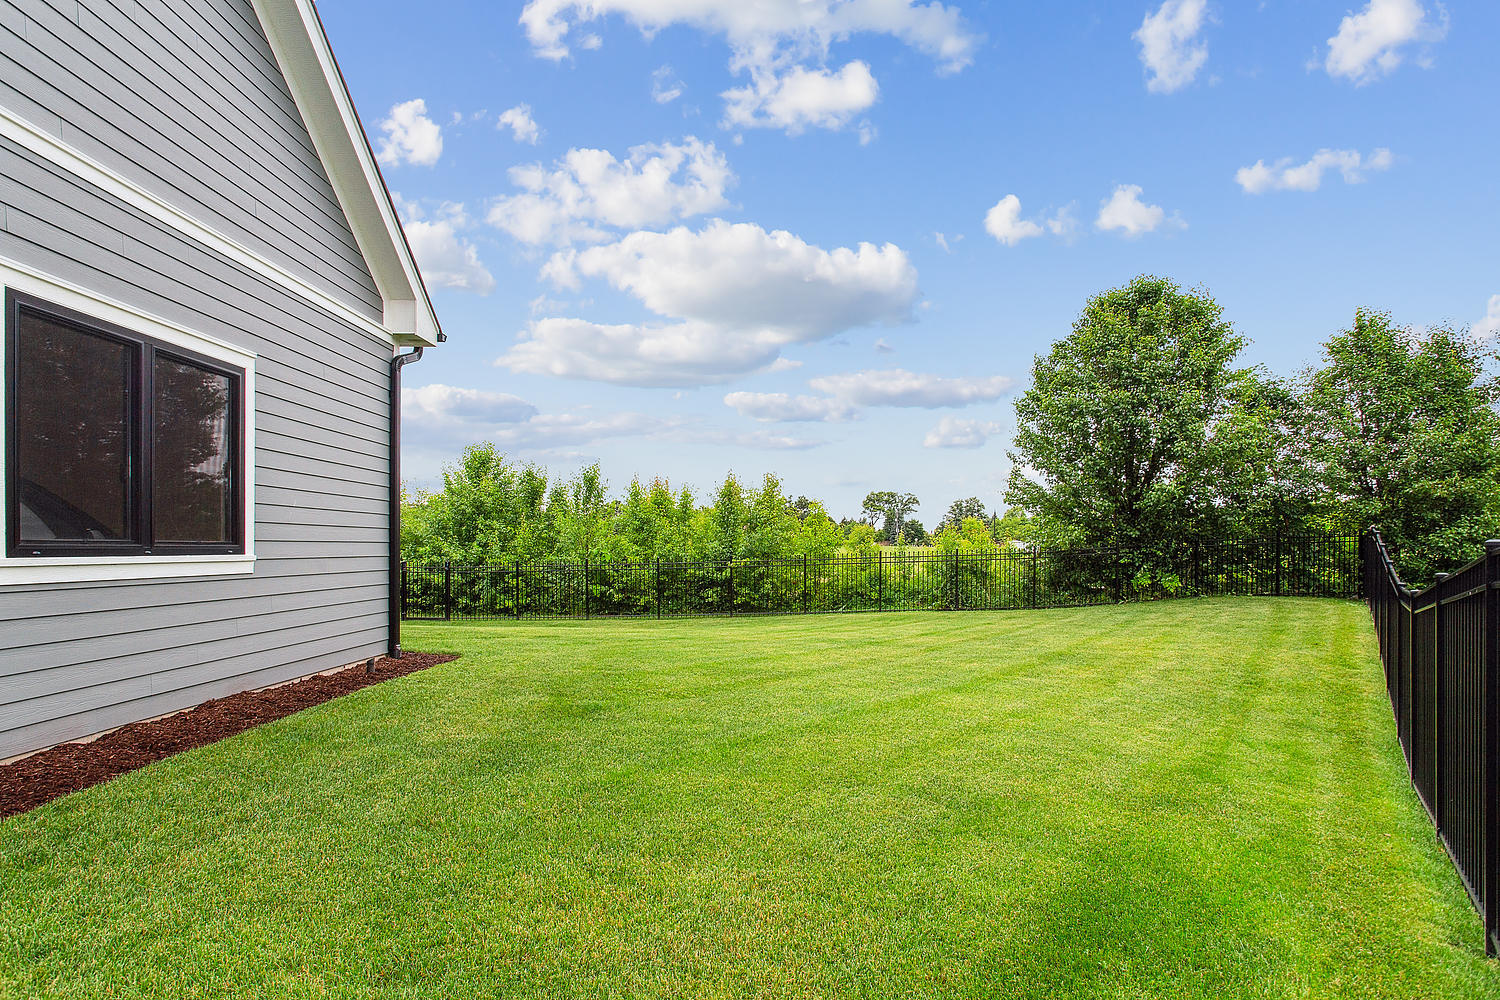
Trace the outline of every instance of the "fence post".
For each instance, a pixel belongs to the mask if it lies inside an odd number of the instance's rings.
[[[727,588],[728,602],[728,615],[734,616],[734,560],[732,556],[728,562],[728,584]]]
[[[400,566],[401,575],[399,612],[400,620],[406,619],[406,610],[408,587],[408,566],[407,561],[403,559]]]
[[[590,598],[589,561],[586,555],[583,561],[583,589],[585,618],[587,621],[590,617]]]
[[[514,564],[514,572],[515,576],[514,589],[514,612],[517,620],[522,619],[522,605],[521,594],[522,596],[521,564],[520,560],[516,560]]]
[[[1432,745],[1431,750],[1433,769],[1431,789],[1431,811],[1436,831],[1441,845],[1443,832],[1442,779],[1442,748],[1443,690],[1442,675],[1443,653],[1443,596],[1440,590],[1435,596],[1432,612],[1434,618],[1432,659],[1433,693]],[[1438,584],[1449,578],[1450,574],[1440,573],[1435,576]]]
[[[1481,843],[1483,872],[1482,876],[1483,910],[1486,955],[1493,957],[1500,951],[1500,589],[1500,540],[1487,540],[1485,544],[1485,577],[1483,673],[1483,738],[1481,763],[1482,839]]]
[[[1274,590],[1275,596],[1282,596],[1282,537],[1279,527],[1275,535],[1274,564]]]
[[[959,610],[959,554],[956,550],[953,554],[953,577],[952,610]]]
[[[1034,609],[1038,607],[1039,552],[1033,543],[1031,555],[1031,575],[1029,591],[1030,603],[1030,608]]]
[[[877,552],[877,612],[883,611],[883,552]]]
[[[451,620],[452,614],[452,567],[451,560],[445,558],[444,565],[444,616],[445,620]]]
[[[658,555],[655,561],[655,585],[656,607],[656,617],[659,621],[662,616],[662,593],[661,570],[661,561]]]
[[[808,558],[805,553],[802,557],[802,610],[803,614],[807,614],[809,610],[808,567]]]

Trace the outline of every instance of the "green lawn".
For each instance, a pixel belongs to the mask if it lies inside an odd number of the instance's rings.
[[[463,653],[463,660],[379,686],[0,823],[0,995],[91,997],[821,996],[826,997],[1500,997],[1500,966],[1483,960],[1479,923],[1406,782],[1364,608],[1336,601],[1219,599],[1065,611],[407,627],[410,648]]]

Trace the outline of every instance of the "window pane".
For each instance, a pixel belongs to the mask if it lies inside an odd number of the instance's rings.
[[[15,423],[21,542],[129,539],[130,393],[133,348],[21,310],[19,318]]]
[[[152,512],[156,542],[233,542],[234,483],[232,457],[231,378],[159,354],[155,361],[153,395],[153,485]]]

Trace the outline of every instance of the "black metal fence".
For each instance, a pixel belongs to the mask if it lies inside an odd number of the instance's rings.
[[[1484,922],[1486,954],[1494,956],[1500,948],[1500,541],[1487,541],[1485,556],[1452,574],[1440,574],[1433,586],[1418,594],[1401,582],[1379,533],[1371,531],[1362,542],[1365,587],[1375,621],[1389,694],[1413,786],[1432,818],[1438,834]]]
[[[870,555],[729,561],[553,562],[486,564],[403,564],[403,616],[410,620],[665,617],[938,610],[1002,610],[1081,606],[1169,596],[1260,595],[1356,597],[1360,586],[1359,539],[1353,536],[1296,535],[1227,542],[1185,543],[1153,558],[1150,576],[1138,576],[1136,555],[1116,550],[1004,550],[985,553],[885,550]]]

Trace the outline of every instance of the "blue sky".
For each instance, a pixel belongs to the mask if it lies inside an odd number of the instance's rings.
[[[511,455],[565,472],[597,459],[617,493],[637,474],[708,490],[729,471],[754,480],[767,470],[845,515],[873,488],[916,492],[929,524],[958,496],[1002,506],[1014,394],[1025,387],[1032,358],[1065,334],[1089,294],[1150,272],[1209,289],[1251,344],[1245,360],[1287,374],[1315,360],[1319,343],[1368,305],[1416,326],[1445,320],[1500,333],[1500,131],[1495,108],[1500,5],[1486,0],[1312,0],[927,4],[892,0],[537,0],[524,4],[426,2],[322,0],[319,7],[412,238],[450,341],[407,371],[405,468],[412,486],[432,486],[465,442],[490,438]]]

